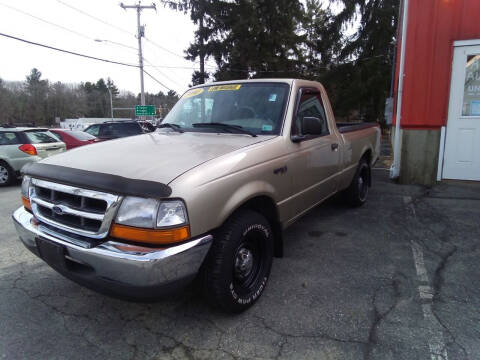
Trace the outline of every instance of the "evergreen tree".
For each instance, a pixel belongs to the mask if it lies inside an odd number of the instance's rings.
[[[26,82],[27,106],[29,121],[39,125],[43,125],[47,124],[47,120],[45,114],[46,106],[45,108],[48,91],[48,81],[41,79],[42,74],[37,68],[33,68],[30,73],[26,78]]]
[[[330,27],[331,33],[341,32],[342,28],[351,24],[360,16],[360,25],[357,32],[350,38],[346,40],[339,54],[339,60],[325,78],[325,82],[333,89],[338,101],[335,101],[336,111],[347,117],[354,110],[359,110],[361,119],[384,122],[384,109],[385,99],[388,95],[391,79],[391,70],[395,60],[393,60],[396,36],[399,6],[399,0],[336,0],[344,4],[344,8],[335,18]]]

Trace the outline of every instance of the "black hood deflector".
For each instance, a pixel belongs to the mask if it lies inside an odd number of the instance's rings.
[[[22,169],[22,173],[38,179],[46,180],[87,189],[97,190],[114,194],[136,196],[148,198],[161,198],[170,197],[172,190],[168,185],[157,182],[126,178],[121,176],[72,168],[50,164],[38,163],[32,163],[25,165]]]

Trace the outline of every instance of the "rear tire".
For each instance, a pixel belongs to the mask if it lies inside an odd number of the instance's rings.
[[[204,295],[213,306],[229,312],[239,313],[247,309],[255,303],[263,292],[269,277],[272,263],[274,246],[272,229],[265,217],[258,213],[250,210],[242,210],[229,219],[219,230],[215,237],[204,267],[203,282]]]
[[[346,200],[348,204],[355,207],[362,206],[366,202],[368,195],[370,185],[371,181],[371,171],[370,166],[366,158],[362,158],[359,163],[357,170],[350,186],[346,189],[344,194]]]
[[[6,186],[10,184],[13,181],[14,177],[14,173],[13,171],[7,163],[3,161],[0,161],[0,186]]]

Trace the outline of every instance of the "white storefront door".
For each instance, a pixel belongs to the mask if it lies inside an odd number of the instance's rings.
[[[473,180],[480,180],[480,40],[455,42],[454,48],[448,117],[445,146],[443,173],[443,178],[448,179]]]

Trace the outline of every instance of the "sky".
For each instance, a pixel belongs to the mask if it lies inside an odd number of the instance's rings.
[[[0,33],[83,54],[131,64],[138,64],[137,17],[135,9],[122,10],[117,0],[0,0]],[[0,78],[9,81],[23,81],[35,66],[42,74],[42,78],[47,79],[51,82],[77,83],[89,81],[94,82],[101,78],[111,78],[119,89],[129,91],[137,95],[140,91],[140,76],[138,68],[111,64],[54,51],[0,36]],[[195,26],[187,15],[164,7],[156,1],[157,11],[147,9],[142,11],[141,23],[146,25],[143,41],[143,55],[145,59],[145,70],[157,79],[164,86],[145,75],[145,91],[150,93],[167,92],[170,88],[180,94],[188,89],[194,68],[198,69],[198,64],[184,59],[184,51],[194,39]],[[208,60],[207,65],[211,70],[215,68],[214,60]],[[123,0],[126,5],[134,4],[134,0]],[[151,1],[143,0],[142,5],[150,5]],[[324,0],[324,4],[330,3]]]
[[[0,32],[17,37],[55,47],[88,55],[126,63],[138,64],[138,42],[135,36],[137,29],[136,9],[123,10],[119,5],[119,0],[84,0],[80,1],[68,0],[0,0]],[[0,78],[9,81],[23,81],[32,68],[37,67],[42,73],[42,77],[52,82],[78,83],[110,77],[120,90],[127,90],[136,94],[140,92],[140,76],[138,68],[110,64],[58,52],[0,36]],[[181,94],[188,88],[194,67],[198,68],[198,64],[183,59],[183,52],[193,40],[195,26],[187,15],[163,7],[157,2],[157,12],[149,9],[142,11],[141,22],[146,25],[145,32],[146,39],[142,39],[145,62],[145,69],[166,87],[145,76],[145,91],[150,93],[167,92],[169,88]],[[65,5],[72,6],[103,21],[98,21],[79,12]],[[134,4],[133,0],[124,0],[124,5]],[[150,5],[152,1],[143,1],[141,5]],[[215,66],[212,60],[208,65]],[[94,39],[107,40],[98,42]],[[43,21],[49,22],[59,26],[52,25]]]

